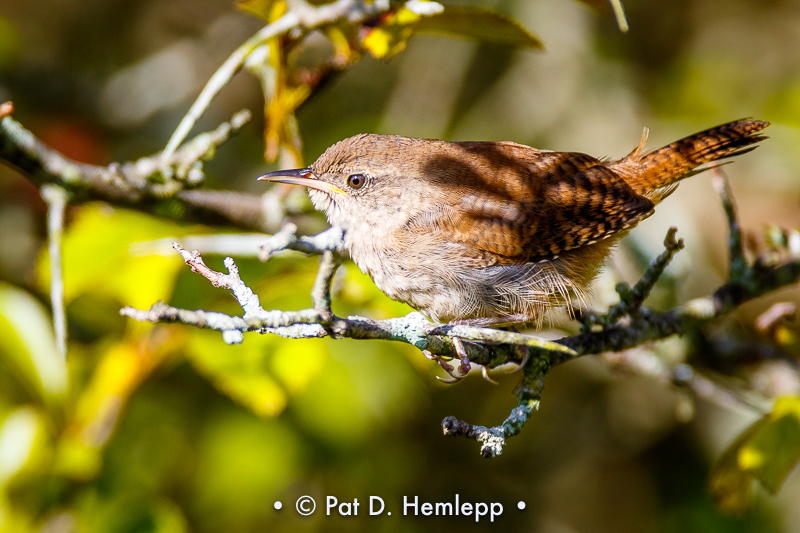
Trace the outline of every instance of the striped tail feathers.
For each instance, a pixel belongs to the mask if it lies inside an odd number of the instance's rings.
[[[638,192],[649,197],[654,196],[659,201],[673,191],[678,181],[697,173],[692,171],[703,164],[733,157],[752,151],[756,148],[755,144],[767,138],[757,133],[770,125],[769,122],[749,119],[742,119],[700,132],[648,153],[642,154],[647,136],[647,129],[638,147],[619,163],[625,170],[626,181]]]

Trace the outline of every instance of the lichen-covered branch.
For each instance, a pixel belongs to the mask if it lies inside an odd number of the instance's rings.
[[[543,351],[548,355],[536,354],[531,359],[545,359],[551,367],[580,356],[628,349],[651,341],[664,339],[674,334],[683,334],[693,327],[727,314],[740,304],[777,289],[795,283],[800,277],[800,258],[781,265],[760,268],[754,273],[758,279],[749,289],[734,281],[724,284],[710,296],[692,301],[680,308],[660,314],[643,308],[640,315],[623,324],[617,324],[595,331],[564,337],[553,342],[570,350],[556,349]],[[486,345],[471,341],[465,345],[473,363],[494,367],[511,362],[520,363],[524,358],[516,346],[542,344],[540,339],[505,331],[487,330],[484,336],[481,328],[433,324],[415,312],[404,317],[386,320],[375,320],[362,317],[333,317],[331,332],[342,338],[395,340],[408,343],[436,354],[451,357],[455,355],[450,336],[486,341]],[[237,322],[235,328],[242,332],[268,332],[291,338],[326,336],[322,328],[286,329],[296,325],[322,324],[325,320],[315,308],[291,312],[259,309],[250,312],[248,320]],[[230,329],[233,317],[219,313],[220,321],[209,321],[205,311],[180,310],[160,303],[146,311],[129,308],[122,309],[124,315],[151,322],[182,322],[181,317],[189,317],[187,324],[223,331]],[[213,271],[204,265],[197,270],[215,284],[221,279],[229,280],[228,275]],[[232,289],[245,283],[236,275],[233,285],[227,280],[221,286]],[[200,260],[199,254],[188,254],[191,259],[187,262],[195,268]],[[642,278],[647,279],[652,273],[648,270]],[[199,313],[202,319],[194,318],[193,313]],[[231,259],[225,265],[236,266]],[[250,306],[245,299],[239,304]]]
[[[278,202],[271,202],[268,195],[253,195],[230,191],[220,191],[193,189],[204,181],[202,161],[213,156],[217,148],[243,127],[251,119],[249,111],[242,111],[213,131],[201,134],[184,144],[168,159],[166,167],[161,165],[161,154],[154,154],[135,161],[99,166],[73,161],[45,144],[10,116],[14,106],[9,102],[3,105],[3,114],[0,118],[0,161],[20,170],[24,176],[39,187],[49,183],[58,186],[70,193],[72,202],[99,200],[149,213],[187,221],[226,225],[265,232],[274,232],[281,217],[272,216],[270,212]],[[301,213],[287,212],[303,233],[317,225]]]

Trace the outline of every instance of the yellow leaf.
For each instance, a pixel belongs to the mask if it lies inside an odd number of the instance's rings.
[[[743,512],[747,507],[752,497],[752,481],[757,480],[771,493],[777,492],[786,477],[800,460],[800,398],[792,397],[777,400],[772,411],[746,429],[731,445],[717,462],[712,470],[709,480],[710,490],[722,509],[732,512]]]
[[[415,13],[403,7],[394,12],[381,17],[376,25],[365,32],[362,38],[362,47],[377,59],[390,59],[404,49],[412,34],[416,32],[434,33],[518,47],[533,48],[543,48],[542,43],[512,18],[494,11],[480,8],[463,6],[447,6],[443,10],[423,16]]]
[[[181,337],[178,329],[162,328],[165,335],[152,345],[125,341],[110,345],[104,352],[88,384],[83,390],[77,401],[74,416],[65,430],[57,451],[55,470],[71,478],[84,480],[93,478],[100,470],[102,463],[101,451],[111,437],[124,407],[135,390],[164,360],[166,356],[173,352]]]
[[[25,387],[37,393],[47,403],[60,400],[66,391],[68,377],[66,364],[56,350],[51,318],[42,304],[26,292],[0,282],[0,352]]]
[[[352,27],[340,25],[327,26],[322,30],[331,42],[334,48],[334,54],[336,63],[343,65],[353,62],[357,59],[359,54],[353,44],[357,40],[351,35],[355,35],[355,31]]]
[[[134,243],[162,238],[179,236],[191,230],[150,216],[122,209],[114,209],[104,204],[94,203],[81,208],[72,224],[67,228],[63,241],[63,264],[65,297],[67,304],[85,292],[96,292],[116,299],[122,304],[145,309],[158,300],[166,300],[171,296],[176,276],[183,264],[179,255],[135,255],[130,251]],[[49,285],[49,268],[47,252],[43,250],[37,266],[40,285],[44,288]]]
[[[0,488],[4,488],[17,478],[26,474],[36,474],[49,450],[47,432],[45,422],[40,414],[33,408],[25,406],[14,410],[3,420],[0,426]]]
[[[287,402],[287,394],[271,375],[268,362],[278,338],[268,336],[248,335],[243,344],[239,346],[231,346],[224,344],[218,332],[200,331],[192,331],[186,350],[187,358],[197,371],[206,377],[221,392],[258,415],[267,418],[276,416],[285,409]]]
[[[236,4],[237,8],[250,14],[269,22],[273,22],[285,14],[288,9],[285,0],[239,0]]]
[[[377,26],[366,31],[362,39],[361,46],[377,59],[390,59],[404,49],[414,30],[414,25],[420,20],[420,16],[405,8],[401,8],[394,12],[383,16]]]

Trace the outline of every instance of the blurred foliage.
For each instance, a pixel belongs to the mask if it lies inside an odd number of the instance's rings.
[[[772,412],[756,422],[743,432],[721,457],[710,476],[710,488],[722,507],[730,511],[742,512],[748,507],[752,498],[752,483],[754,479],[759,481],[763,487],[773,494],[777,493],[781,485],[800,459],[800,398],[781,398],[775,402]]]
[[[541,531],[786,532],[800,530],[800,480],[792,467],[798,457],[798,386],[776,361],[735,366],[732,378],[751,385],[767,399],[783,396],[766,415],[700,400],[646,375],[627,376],[596,358],[573,362],[549,375],[541,411],[498,461],[483,462],[470,441],[443,439],[437,423],[448,414],[490,425],[506,417],[516,379],[502,376],[497,389],[475,378],[446,389],[432,379],[436,368],[410,347],[384,342],[293,340],[251,335],[241,347],[225,345],[217,334],[185,327],[145,325],[118,317],[122,305],[144,308],[160,298],[176,306],[239,313],[232,298],[190,271],[175,254],[143,254],[142,242],[223,231],[183,225],[95,203],[69,208],[63,255],[71,341],[66,363],[56,353],[46,300],[49,280],[43,222],[45,210],[35,188],[12,170],[0,169],[0,532],[422,530],[487,528],[470,520],[399,517],[403,494],[429,501],[501,501],[506,510],[496,527]],[[212,127],[242,107],[265,108],[263,131],[245,130],[207,163],[208,186],[262,192],[252,178],[265,170],[259,147],[265,133],[267,160],[300,163],[339,139],[365,131],[464,139],[504,139],[550,148],[623,156],[637,143],[642,125],[650,125],[655,146],[720,122],[749,115],[772,120],[771,142],[729,168],[747,229],[767,222],[797,225],[800,57],[796,50],[797,7],[789,1],[697,0],[627,2],[630,33],[622,35],[612,19],[567,0],[467,0],[425,16],[403,8],[362,26],[332,25],[300,42],[290,36],[272,41],[262,60],[246,65],[257,81],[239,76],[221,93],[198,128]],[[19,119],[57,150],[93,163],[133,159],[162,147],[194,95],[222,61],[264,23],[285,13],[284,1],[244,0],[236,5],[263,20],[235,12],[227,0],[134,1],[72,0],[47,4],[0,0],[0,100],[14,99]],[[688,244],[648,304],[664,309],[714,289],[724,269],[724,220],[708,184],[700,177],[686,182],[651,220],[635,230],[597,285],[596,306],[612,302],[617,279],[633,280],[660,247],[667,226],[678,225]],[[764,343],[797,357],[797,323],[780,322],[765,335],[751,325],[777,299],[800,300],[795,289],[747,307],[725,326],[724,343],[707,343],[694,352],[689,338],[638,349],[642,360],[677,361],[691,353],[698,368],[735,353],[733,342],[754,354]],[[265,308],[307,308],[318,259],[288,254],[265,263],[237,259],[243,277],[256,289]],[[336,280],[335,312],[382,318],[406,314],[408,307],[389,300],[350,263]],[[298,517],[292,506],[300,495],[364,501],[379,494],[395,512],[392,517]],[[720,455],[709,481],[722,506],[740,513],[728,516],[715,507],[703,481]],[[472,36],[477,42],[433,38],[425,33]],[[755,479],[771,492],[783,487],[775,499],[753,489]],[[583,2],[611,13],[604,0]],[[209,258],[209,267],[222,270],[221,259]],[[548,52],[532,54],[542,39]]]
[[[297,69],[297,52],[302,50],[303,43],[291,38],[271,39],[264,61],[249,59],[247,67],[261,82],[265,97],[265,160],[275,162],[283,149],[284,166],[302,167],[302,141],[297,128],[295,112],[314,92],[314,87],[333,72],[345,70],[361,59],[364,52],[377,59],[388,60],[404,50],[411,36],[416,33],[434,33],[523,48],[542,48],[542,43],[511,18],[491,10],[473,7],[445,6],[431,0],[414,0],[358,25],[345,20],[326,26],[322,30],[333,45],[332,56],[318,60],[316,67]],[[270,23],[275,22],[288,11],[288,3],[284,0],[239,0],[237,7]]]

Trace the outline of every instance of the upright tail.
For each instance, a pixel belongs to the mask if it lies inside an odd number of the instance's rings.
[[[706,163],[743,154],[756,149],[754,145],[767,137],[755,134],[768,126],[770,122],[747,119],[743,119],[725,124],[690,136],[643,155],[638,154],[644,146],[638,148],[621,162],[626,180],[639,193],[652,198],[657,202],[668,195],[679,180],[692,175],[691,171]]]

